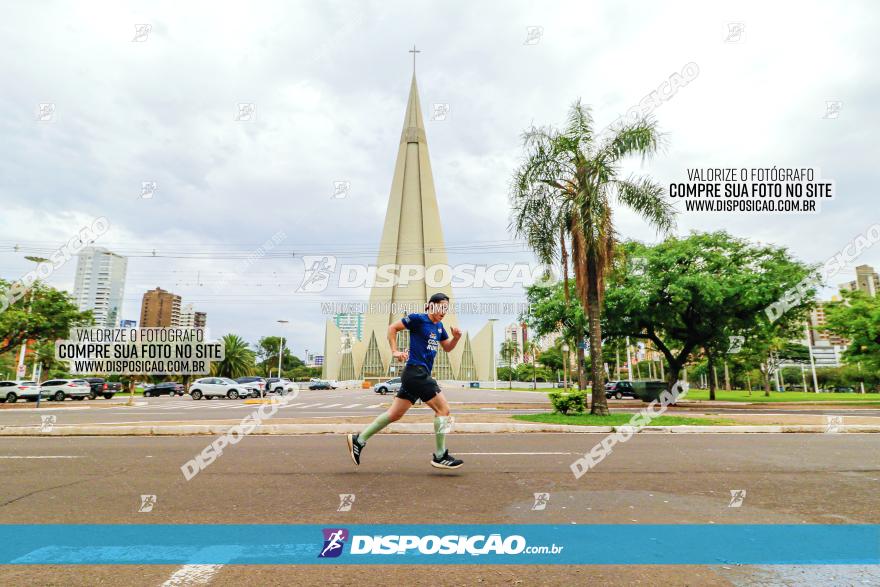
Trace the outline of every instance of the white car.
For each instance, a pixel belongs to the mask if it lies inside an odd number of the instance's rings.
[[[208,400],[215,398],[225,397],[229,399],[235,399],[248,397],[255,391],[259,392],[259,388],[251,384],[241,384],[230,378],[216,377],[207,377],[198,379],[191,384],[189,393],[193,400],[201,400],[203,397]]]
[[[29,380],[8,380],[4,381],[0,381],[0,401],[4,401],[7,403],[14,403],[21,399],[26,399],[30,401],[35,401],[41,389],[39,385],[35,381]],[[43,397],[48,397],[44,392]]]
[[[89,396],[91,392],[90,384],[85,379],[54,379],[44,382],[41,386],[41,393],[50,399],[56,401],[63,401],[68,397],[73,399],[82,400]]]
[[[274,393],[282,395],[286,395],[288,393],[292,393],[299,390],[299,385],[295,382],[287,378],[280,378],[282,379],[269,380],[269,388],[266,393]]]
[[[377,383],[373,388],[374,392],[384,395],[388,393],[396,393],[400,391],[401,387],[401,378],[394,378],[389,380],[382,382]]]

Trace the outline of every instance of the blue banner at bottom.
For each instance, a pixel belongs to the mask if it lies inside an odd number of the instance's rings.
[[[0,525],[0,564],[163,564],[472,564],[681,565],[752,564],[756,565],[853,564],[880,564],[880,525],[353,525],[155,525]]]

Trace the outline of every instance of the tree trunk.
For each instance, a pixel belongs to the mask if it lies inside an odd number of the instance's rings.
[[[577,349],[578,371],[578,389],[582,390],[586,389],[586,376],[584,368],[585,362],[585,350],[579,345]]]
[[[601,311],[599,298],[597,270],[593,261],[588,258],[587,263],[588,267],[587,274],[588,283],[587,292],[587,303],[590,343],[591,374],[592,390],[591,414],[604,415],[609,414],[604,388],[604,374],[602,368],[603,361],[602,356],[602,348],[600,315]]]
[[[715,394],[717,382],[717,375],[714,377],[712,377],[715,368],[714,363],[714,359],[713,354],[706,350],[708,362],[707,366],[709,383],[709,400],[715,400],[716,398]]]
[[[764,382],[765,396],[770,398],[770,382],[769,367],[769,363],[766,368],[767,369],[762,369],[762,373]]]

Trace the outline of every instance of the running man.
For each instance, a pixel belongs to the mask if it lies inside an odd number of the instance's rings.
[[[460,467],[464,462],[451,456],[445,446],[445,438],[450,417],[449,406],[436,380],[431,377],[433,363],[439,346],[448,353],[454,349],[461,337],[461,330],[455,327],[451,329],[451,339],[441,321],[448,310],[449,299],[443,292],[432,295],[426,307],[426,313],[413,313],[390,325],[387,334],[393,358],[407,362],[401,374],[401,388],[394,399],[391,407],[377,418],[359,434],[348,435],[347,440],[351,457],[356,465],[360,465],[360,455],[370,437],[391,423],[401,419],[418,399],[432,408],[435,414],[434,425],[436,444],[431,465],[438,468],[453,469]],[[397,333],[405,328],[410,331],[410,347],[408,351],[398,351],[397,346]]]

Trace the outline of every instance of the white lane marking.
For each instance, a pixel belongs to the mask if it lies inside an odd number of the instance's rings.
[[[194,585],[207,585],[212,580],[214,576],[224,565],[204,565],[185,565],[173,573],[171,577],[161,585],[164,587],[178,587]]]
[[[383,406],[383,404],[377,404],[373,405],[367,406],[367,408],[379,408]]]
[[[460,452],[456,451],[456,454],[471,455],[565,455],[580,454],[582,453],[568,452]]]
[[[333,404],[322,406],[325,408],[329,408],[342,406],[344,404],[338,403],[334,404]]]
[[[323,402],[319,403],[313,404],[303,406],[303,408],[307,408],[318,407],[323,405]]]
[[[82,456],[64,455],[40,455],[38,456],[0,456],[0,459],[66,459],[83,458]]]
[[[343,409],[348,409],[356,407],[362,405],[359,403],[355,403],[344,407]]]

